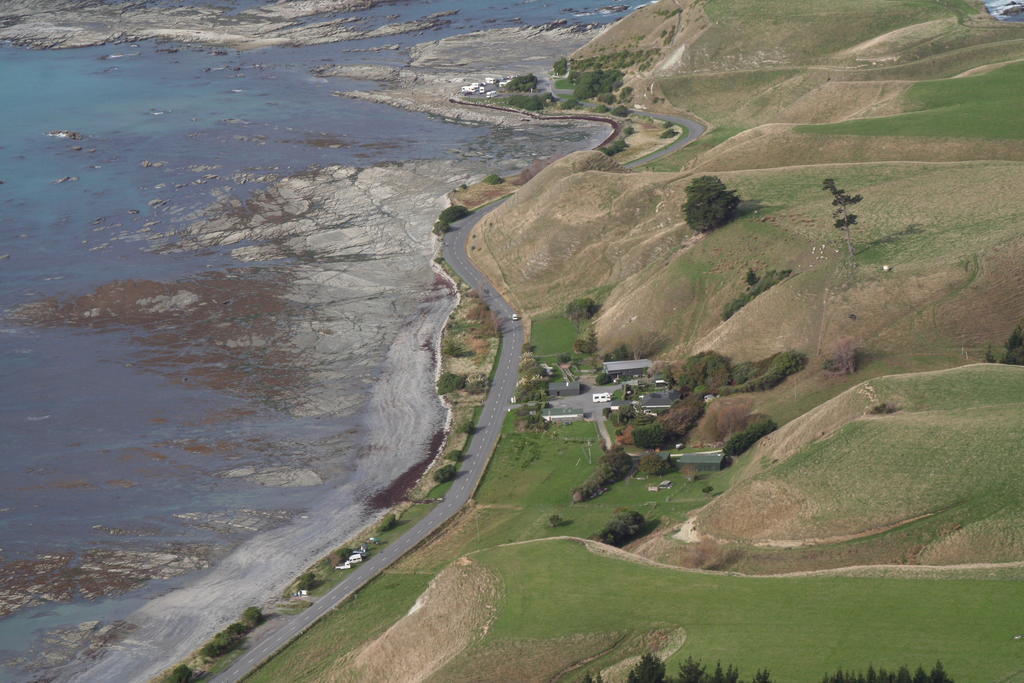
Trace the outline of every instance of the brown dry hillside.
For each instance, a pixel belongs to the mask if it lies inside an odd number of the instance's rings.
[[[715,350],[741,361],[793,348],[813,356],[808,371],[757,399],[756,408],[787,420],[860,379],[890,372],[941,368],[979,360],[988,344],[1002,342],[1024,312],[1024,213],[1013,199],[1024,191],[1024,145],[1011,110],[1020,102],[991,98],[993,110],[950,112],[959,90],[943,91],[945,79],[961,84],[967,105],[1017,88],[1018,74],[985,67],[1024,59],[1024,25],[994,21],[976,1],[838,0],[767,4],[750,0],[667,0],[635,11],[572,56],[576,65],[622,68],[636,107],[695,114],[712,125],[705,141],[656,165],[678,172],[627,172],[597,154],[577,154],[554,165],[479,225],[470,254],[522,310],[534,316],[557,313],[573,298],[592,295],[603,303],[595,324],[602,351],[626,344],[635,352],[673,362],[701,350]],[[711,234],[696,236],[681,218],[686,186],[696,175],[717,174],[745,200],[739,220]],[[829,176],[866,199],[858,207],[856,267],[848,264],[821,182]],[[846,382],[823,379],[819,364],[840,337],[853,337],[862,351],[861,373]],[[746,269],[793,271],[792,275],[723,322],[722,309],[745,290]],[[897,137],[880,126],[852,135],[841,126],[923,112],[919,128]],[[969,126],[982,115],[1004,127]],[[988,82],[953,76],[999,74]],[[918,82],[939,78],[921,92]]]
[[[329,681],[382,681],[409,683],[426,680],[462,653],[465,648],[484,634],[495,615],[495,606],[499,593],[498,581],[490,572],[464,557],[438,574],[407,615],[394,624],[380,636],[364,645],[359,651],[349,656],[342,665],[334,668],[316,680]]]
[[[616,283],[660,256],[666,256],[688,236],[676,209],[682,189],[673,177],[646,178],[626,172],[618,164],[599,152],[578,152],[554,163],[526,184],[512,199],[481,221],[470,240],[470,254],[494,282],[510,293],[514,302],[528,312],[569,301],[558,296]]]
[[[722,229],[696,239],[685,226],[680,210],[689,176],[585,169],[567,174],[565,166],[598,157],[584,154],[563,161],[528,184],[516,200],[494,212],[479,226],[472,255],[524,311],[533,314],[559,309],[571,298],[590,291],[605,295],[597,327],[603,349],[623,343],[671,359],[710,348],[745,361],[794,347],[813,355],[826,352],[838,337],[853,335],[872,358],[887,359],[887,368],[900,367],[898,357],[933,357],[946,364],[979,357],[986,344],[1004,339],[1016,320],[1024,316],[1024,270],[1014,264],[1024,260],[1024,211],[1005,199],[1024,192],[1024,168],[1019,163],[867,164],[731,172],[718,174],[748,201],[743,218]],[[835,177],[867,199],[859,206],[858,267],[849,268],[830,222],[828,197],[819,187],[824,177]],[[744,291],[743,276],[747,269],[793,269],[793,276],[760,296],[723,323],[722,306]]]
[[[895,136],[875,137],[848,135],[809,135],[796,132],[790,124],[766,124],[737,134],[695,160],[688,168],[689,172],[702,174],[723,171],[848,163],[863,163],[875,161],[914,161],[943,163],[957,161],[1003,160],[1024,161],[1024,140],[989,140],[908,138]]]
[[[818,545],[882,535],[892,529],[901,529],[906,552],[912,552],[916,562],[940,564],[1024,559],[1024,491],[1021,487],[1024,440],[1024,367],[998,365],[974,365],[942,371],[880,377],[857,386],[801,416],[763,440],[744,459],[751,460],[738,483],[698,513],[696,530],[719,538],[771,546]],[[871,407],[885,403],[898,409],[890,414],[872,414]]]

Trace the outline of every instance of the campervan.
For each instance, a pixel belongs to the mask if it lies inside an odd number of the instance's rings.
[[[596,403],[601,402],[609,402],[613,399],[611,393],[605,392],[603,393],[594,393],[592,396],[592,401]]]

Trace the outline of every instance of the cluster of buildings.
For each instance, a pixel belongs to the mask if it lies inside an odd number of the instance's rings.
[[[498,93],[499,88],[505,87],[512,80],[512,76],[504,76],[502,77],[487,77],[481,82],[474,82],[461,87],[460,92],[464,95],[482,95],[489,98],[496,97]]]
[[[667,383],[662,380],[654,379],[654,385],[663,387],[658,390],[642,394],[637,400],[612,400],[610,394],[606,392],[593,394],[592,402],[596,405],[590,410],[600,410],[606,407],[615,412],[628,404],[649,415],[655,415],[668,411],[681,395],[678,391],[667,389]],[[717,471],[724,467],[724,456],[721,450],[697,452],[676,452],[663,451],[656,454],[664,460],[668,460],[694,474]],[[615,382],[627,383],[648,375],[653,365],[649,359],[604,362],[603,371]],[[586,398],[575,401],[559,401],[556,406],[542,411],[544,421],[563,423],[584,419]],[[548,383],[548,394],[551,399],[569,399],[582,396],[583,387],[578,380],[564,380]],[[709,395],[704,397],[706,401],[715,397]]]
[[[611,410],[618,411],[622,406],[634,404],[641,410],[650,414],[656,414],[668,410],[676,400],[680,399],[680,392],[671,390],[661,390],[642,395],[638,401],[613,400],[610,393],[605,392],[593,394],[593,403],[606,403]],[[607,361],[603,363],[603,371],[614,383],[646,376],[652,367],[652,361],[645,359],[622,361]],[[577,396],[582,393],[582,385],[577,381],[550,382],[548,386],[548,395],[552,398],[561,398]],[[655,385],[668,386],[664,380],[655,379]]]

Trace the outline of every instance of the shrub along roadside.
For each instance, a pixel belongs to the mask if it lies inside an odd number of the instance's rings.
[[[613,156],[623,151],[628,148],[628,144],[622,139],[618,139],[603,147],[598,149],[607,156]]]
[[[442,234],[451,230],[451,223],[467,216],[471,213],[467,207],[457,204],[453,204],[440,212],[438,219],[435,223],[434,228],[435,234]]]
[[[449,372],[445,372],[440,377],[437,383],[437,394],[444,395],[465,388],[467,381],[466,376]]]
[[[223,656],[238,647],[243,641],[245,636],[263,621],[262,611],[257,607],[249,607],[243,612],[242,620],[231,624],[212,638],[200,649],[199,653],[204,657],[211,660]]]

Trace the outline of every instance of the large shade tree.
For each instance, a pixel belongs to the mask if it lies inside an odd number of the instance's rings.
[[[691,228],[698,232],[706,232],[725,225],[735,217],[740,201],[736,191],[728,189],[717,176],[702,176],[693,180],[686,188],[687,199],[684,208],[685,217]]]

